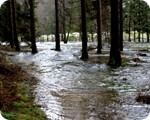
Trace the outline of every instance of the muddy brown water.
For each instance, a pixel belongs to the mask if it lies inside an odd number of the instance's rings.
[[[49,120],[141,120],[145,118],[149,114],[150,110],[150,105],[136,102],[135,98],[136,98],[138,94],[150,94],[150,51],[150,44],[144,43],[140,44],[136,43],[126,43],[125,48],[123,53],[123,57],[130,59],[129,63],[130,65],[124,67],[120,67],[116,69],[111,68],[105,64],[100,64],[99,62],[83,61],[79,60],[80,56],[81,44],[80,42],[73,43],[69,43],[65,46],[62,42],[61,45],[62,52],[57,52],[50,49],[56,45],[52,42],[48,42],[44,43],[37,43],[39,53],[35,55],[31,55],[30,53],[10,53],[16,56],[11,56],[12,60],[19,64],[29,73],[33,75],[39,79],[38,83],[35,87],[34,93],[36,98],[35,102],[42,107],[41,108],[46,114]],[[147,56],[138,56],[139,50],[143,49],[148,49],[148,51],[141,51],[147,54]],[[138,62],[132,61],[132,58],[138,58],[142,61]],[[89,54],[93,57],[97,57],[101,55]],[[108,48],[104,48],[105,52],[109,50]],[[105,56],[109,56],[106,53]]]

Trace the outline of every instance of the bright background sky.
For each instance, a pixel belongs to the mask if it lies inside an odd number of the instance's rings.
[[[1,5],[4,1],[7,1],[5,0],[0,0],[0,7]],[[146,1],[149,5],[150,7],[150,0],[143,0]]]
[[[150,7],[150,0],[143,0],[146,1],[149,5]]]
[[[5,0],[0,0],[0,7],[1,5],[4,1],[7,1]]]

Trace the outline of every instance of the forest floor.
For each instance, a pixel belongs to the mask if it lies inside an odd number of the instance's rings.
[[[55,76],[59,78],[59,82],[55,82],[58,84],[51,84],[54,86],[47,86],[44,84],[39,84],[44,86],[39,86],[39,101],[44,103],[49,103],[47,110],[51,110],[49,114],[53,117],[51,114],[57,112],[58,108],[54,108],[59,106],[60,104],[59,102],[58,104],[50,98],[60,98],[63,102],[64,108],[69,105],[69,107],[64,113],[68,110],[70,111],[70,104],[80,102],[78,98],[82,98],[79,105],[84,106],[85,102],[82,105],[82,100],[86,100],[89,105],[88,100],[91,102],[91,98],[86,94],[82,94],[84,89],[78,85],[73,87],[80,88],[76,92],[68,95],[67,92],[69,93],[70,89],[67,91],[66,87],[67,79],[63,82],[62,76],[66,74],[59,74],[61,73],[65,73],[65,69],[69,71],[70,75],[68,82],[72,82],[72,75],[75,75],[75,79],[77,76],[74,72],[75,70],[77,74],[79,69],[80,73],[83,67],[85,67],[87,71],[81,74],[87,75],[86,79],[86,82],[81,79],[77,79],[78,83],[80,82],[88,86],[84,87],[87,94],[87,89],[88,87],[91,94],[90,88],[95,88],[95,82],[100,83],[95,80],[93,85],[88,78],[93,75],[88,76],[89,72],[94,73],[93,77],[100,75],[100,76],[104,75],[101,69],[96,70],[97,64],[92,63],[98,63],[98,69],[99,67],[99,63],[103,64],[107,64],[109,57],[108,58],[109,53],[107,50],[102,52],[104,55],[96,55],[94,50],[89,51],[90,55],[91,55],[89,61],[85,62],[74,59],[72,61],[67,59],[72,55],[68,49],[68,46],[66,46],[68,51],[66,53],[65,50],[58,54],[58,53],[49,50],[50,46],[50,43],[46,46],[46,42],[43,46],[39,47],[40,52],[35,56],[30,56],[30,54],[19,54],[20,56],[13,60],[13,62],[9,59],[11,56],[15,58],[15,54],[11,53],[13,50],[8,47],[4,46],[0,46],[0,111],[2,111],[4,117],[10,120],[46,120],[45,114],[41,111],[40,107],[44,108],[40,103],[38,107],[34,102],[33,87],[37,82],[37,79],[26,73],[30,71],[30,66],[34,75],[34,70],[42,76],[42,80],[47,77],[43,77],[40,73],[47,73],[51,75],[56,73],[58,71],[57,76]],[[112,80],[114,84],[110,85],[109,89],[116,89],[121,94],[119,97],[123,94],[123,97],[121,97],[121,101],[123,98],[123,103],[128,107],[122,110],[123,114],[130,118],[133,118],[134,112],[137,113],[138,109],[134,109],[139,105],[144,106],[143,104],[150,104],[150,97],[149,93],[150,89],[149,84],[149,68],[150,46],[146,44],[134,44],[134,47],[131,42],[121,54],[122,58],[122,67],[117,69],[113,69],[114,74],[116,77]],[[134,90],[139,93],[131,94],[132,88],[126,88],[122,85],[126,85],[123,83],[129,83],[134,86]],[[73,58],[79,57],[78,52],[73,53]],[[140,109],[141,115],[149,108]],[[19,67],[15,64],[20,64],[19,66],[25,66],[25,71],[20,67]],[[135,107],[130,108],[131,104],[131,100]],[[140,119],[145,117],[140,115],[140,117],[134,116]],[[62,87],[57,87],[57,90],[55,90],[55,85],[58,86],[60,85]],[[19,62],[19,57],[25,62]],[[51,78],[48,76],[48,81],[52,82]],[[23,52],[28,51],[28,49],[24,48]],[[71,117],[74,116],[73,110],[72,112],[72,116],[68,113]],[[52,62],[47,62],[50,64],[45,64],[47,60]],[[39,64],[35,64],[36,60],[37,60]],[[101,107],[102,103],[97,107],[96,108]],[[76,110],[76,106],[71,109]],[[77,100],[74,96],[78,95]],[[72,72],[72,66],[75,69]],[[51,95],[49,99],[45,98]],[[96,103],[94,97],[93,103]],[[48,71],[42,71],[40,70],[50,70]],[[128,110],[131,112],[126,112],[126,109]],[[100,78],[97,80],[104,80]],[[98,94],[93,93],[94,96]],[[79,94],[80,90],[83,91]],[[48,94],[43,92],[47,91]],[[101,97],[97,100],[100,101]],[[12,51],[10,52],[4,52],[6,51]],[[89,66],[93,66],[89,69]],[[87,80],[90,83],[86,83]],[[64,101],[70,101],[65,103]],[[46,100],[43,102],[42,99]],[[49,47],[45,49],[44,47]],[[42,65],[42,60],[44,61]],[[26,66],[26,61],[28,63]],[[59,72],[62,70],[64,72]],[[88,70],[86,67],[87,64]],[[51,66],[51,69],[48,67]],[[95,74],[96,71],[98,74]],[[58,63],[55,65],[54,63]],[[94,110],[95,106],[93,106]],[[126,94],[129,93],[129,95]],[[108,99],[109,102],[109,96]],[[62,117],[62,115],[59,116]]]
[[[23,70],[19,67],[12,63],[11,61],[5,53],[4,51],[11,51],[13,50],[8,47],[4,46],[0,46],[0,111],[1,111],[3,116],[9,120],[33,120],[31,119],[38,120],[45,120],[47,119],[46,116],[39,106],[37,106],[34,102],[34,96],[32,92],[32,85],[36,83],[36,79],[33,77],[29,75]]]

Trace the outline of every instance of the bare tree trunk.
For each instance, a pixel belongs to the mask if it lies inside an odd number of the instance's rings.
[[[63,2],[63,40],[65,44],[68,42],[66,35],[66,22],[65,9],[65,0],[61,1]]]
[[[119,66],[121,65],[121,61],[120,48],[120,22],[119,7],[119,1],[121,0],[111,0],[111,46],[110,53],[110,57],[108,65],[113,66]]]
[[[142,31],[142,42],[144,42],[144,33]]]
[[[92,31],[91,33],[91,39],[93,43],[94,41],[94,35]]]
[[[133,22],[134,26],[134,42],[136,42],[136,30],[135,32],[136,28],[136,22],[135,18],[134,18]],[[133,1],[134,3],[134,8],[133,9],[137,8],[136,7],[136,3],[135,5],[136,1],[135,0]],[[133,17],[135,17],[136,17],[136,16],[135,12]]]
[[[13,22],[13,26],[12,29],[13,27],[12,31],[14,40],[15,46],[16,51],[20,51],[20,48],[18,38],[18,34],[17,25],[16,12],[16,0],[11,0],[11,4],[12,8],[11,6],[12,10],[12,14],[13,20],[12,18]]]
[[[119,11],[120,15],[120,50],[123,51],[123,0],[120,0],[120,13]]]
[[[12,0],[10,0],[10,16],[11,30],[11,38],[10,42],[11,48],[14,48],[14,31],[13,28],[14,30],[13,25],[13,19],[12,6]]]
[[[49,35],[47,35],[47,43],[49,40]]]
[[[136,31],[134,29],[134,43],[136,40]]]
[[[141,12],[139,12],[138,25],[138,42],[141,42],[140,38],[141,40],[141,27],[140,29],[141,25],[141,19],[140,15],[141,17],[140,13]],[[139,1],[139,11],[141,9],[141,6]]]
[[[60,42],[59,29],[59,18],[58,14],[59,16],[58,12],[59,8],[58,10],[58,0],[55,0],[55,10],[56,24],[56,31],[55,36],[56,46],[55,50],[58,51],[62,50],[60,48]]]
[[[31,38],[32,50],[32,54],[34,54],[38,52],[37,50],[35,36],[35,24],[34,11],[34,0],[29,0],[30,4],[30,24],[31,34]]]
[[[141,42],[141,31],[139,27],[138,34],[138,42]]]
[[[97,32],[98,42],[97,53],[101,53],[102,45],[102,1],[101,0],[97,0],[98,7],[97,8]]]
[[[69,38],[69,36],[71,28],[72,17],[70,15],[70,18],[68,28],[66,39],[66,42],[68,42]]]
[[[87,45],[87,36],[86,23],[86,18],[85,5],[85,0],[81,0],[81,17],[82,21],[81,26],[82,24],[82,54],[81,59],[84,59],[82,60],[87,59],[88,59]]]
[[[131,42],[131,16],[129,14],[129,21],[128,25],[129,35],[128,41]]]
[[[147,30],[147,43],[149,43],[149,32]]]

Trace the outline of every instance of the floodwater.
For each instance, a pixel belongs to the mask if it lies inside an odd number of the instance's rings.
[[[26,71],[39,79],[39,83],[35,86],[34,93],[36,98],[35,102],[40,105],[42,109],[46,114],[49,120],[141,120],[145,118],[149,114],[150,110],[150,105],[145,104],[136,102],[136,96],[141,93],[150,94],[150,52],[146,51],[147,57],[137,55],[139,49],[150,49],[150,45],[145,43],[139,44],[128,43],[125,47],[125,49],[122,55],[124,57],[130,59],[129,64],[131,66],[124,67],[120,67],[116,69],[111,68],[105,64],[101,64],[100,62],[86,61],[80,60],[81,50],[81,42],[71,43],[65,44],[61,43],[61,52],[50,50],[56,46],[53,42],[46,42],[44,43],[36,43],[39,50],[38,54],[33,55],[30,53],[15,53],[15,58],[13,55],[12,59],[22,66]],[[95,55],[96,51],[88,55],[97,58],[102,55]],[[132,58],[139,58],[143,62],[135,62],[131,60]],[[110,49],[102,49],[107,51]],[[108,54],[103,55],[108,56]]]

